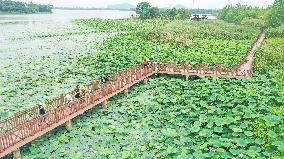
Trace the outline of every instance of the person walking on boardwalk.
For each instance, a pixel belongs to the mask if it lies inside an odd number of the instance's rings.
[[[106,76],[102,76],[101,75],[100,80],[101,87],[104,87],[107,83],[109,80],[110,79]]]
[[[78,99],[81,97],[81,94],[79,85],[77,85],[74,91],[75,93],[75,98]]]
[[[65,104],[67,104],[73,101],[73,98],[72,97],[69,93],[65,95],[67,96],[64,97]]]
[[[86,101],[85,100],[87,93],[87,89],[86,85],[83,85],[81,89],[81,101],[82,103]]]
[[[46,111],[43,104],[39,104],[39,113],[41,122],[43,122],[45,119]]]
[[[143,63],[144,68],[150,68],[151,61],[149,59],[145,59]]]
[[[153,64],[152,60],[153,62],[153,60],[154,59],[150,58],[148,59],[147,59],[149,64],[148,65],[149,68],[152,68]]]
[[[84,97],[86,95],[87,91],[87,89],[86,85],[83,85],[81,89],[82,96]]]

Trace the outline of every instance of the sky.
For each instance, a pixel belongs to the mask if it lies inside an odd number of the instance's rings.
[[[145,1],[150,3],[152,6],[163,7],[172,7],[176,5],[177,4],[181,4],[191,8],[214,9],[218,9],[222,8],[226,5],[231,4],[238,4],[236,3],[244,4],[252,6],[261,7],[266,7],[273,4],[275,0],[16,0],[18,1],[27,2],[31,2],[41,4],[51,4],[55,6],[56,7],[94,7],[101,8],[105,7],[110,4],[129,3],[136,6],[139,2]]]

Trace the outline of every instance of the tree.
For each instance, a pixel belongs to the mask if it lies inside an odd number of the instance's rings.
[[[219,11],[218,15],[218,19],[220,19],[230,23],[235,23],[239,24],[240,23],[245,19],[263,19],[262,15],[267,11],[264,9],[250,7],[245,5],[237,4],[236,6],[232,5],[228,5]]]
[[[177,19],[181,19],[185,20],[190,18],[191,14],[191,11],[189,9],[181,8],[182,9],[178,9],[177,12]]]
[[[226,7],[222,9],[218,14],[218,19],[220,19],[230,23],[239,23],[244,19],[246,18],[246,14],[244,10],[245,10],[246,6],[243,6],[239,4],[237,4],[237,6],[230,5],[224,6]]]
[[[53,5],[43,5],[33,4],[32,2],[28,4],[24,2],[17,2],[9,0],[0,0],[0,11],[6,12],[19,13],[29,13],[46,12],[52,12]]]
[[[138,16],[142,19],[150,19],[159,17],[163,18],[176,19],[187,19],[190,17],[191,13],[191,11],[187,9],[175,9],[177,8],[169,9],[160,9],[156,7],[151,7],[149,3],[145,2],[140,2],[136,8],[136,13],[140,15]]]
[[[149,3],[145,2],[142,2],[138,4],[136,8],[136,14],[139,14],[139,17],[142,19],[146,19],[150,17],[150,13],[151,7]]]
[[[273,5],[269,11],[268,16],[266,18],[267,26],[270,27],[277,27],[281,25],[284,21],[284,0],[276,0],[276,1]]]
[[[160,16],[159,8],[155,7],[151,7],[149,11],[149,18],[156,18]]]
[[[169,9],[167,10],[167,14],[170,19],[176,19],[176,18],[178,14],[177,9],[175,8],[171,9]]]

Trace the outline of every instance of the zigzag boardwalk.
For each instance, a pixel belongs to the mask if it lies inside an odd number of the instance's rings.
[[[64,96],[62,96],[49,102],[47,112],[44,121],[41,121],[39,114],[39,107],[35,107],[20,113],[17,113],[13,116],[5,120],[0,122],[0,157],[3,157],[13,151],[14,158],[20,158],[20,153],[19,148],[24,145],[41,136],[59,126],[65,123],[68,130],[71,130],[72,126],[71,119],[82,114],[86,111],[101,104],[102,104],[105,109],[107,108],[107,100],[112,97],[121,92],[128,94],[128,88],[142,81],[147,82],[147,78],[155,74],[183,75],[187,78],[190,76],[210,76],[234,78],[252,78],[252,61],[248,60],[245,63],[241,62],[241,64],[231,69],[224,68],[222,65],[217,65],[212,69],[208,69],[203,63],[197,67],[192,67],[188,62],[183,62],[178,66],[172,63],[164,63],[155,65],[151,68],[145,68],[141,65],[135,65],[127,70],[113,75],[107,85],[99,89],[99,81],[95,81],[90,85],[87,86],[87,94],[81,98],[70,103],[65,103]],[[248,51],[246,58],[253,55],[253,53],[258,45],[264,40],[264,33],[261,33],[257,40]],[[249,66],[242,67],[247,64]],[[246,63],[250,62],[250,64]]]

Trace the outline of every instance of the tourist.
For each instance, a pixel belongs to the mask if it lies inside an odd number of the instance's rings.
[[[82,96],[85,96],[87,92],[87,88],[86,85],[83,85],[81,90],[82,94]]]
[[[64,98],[65,104],[67,104],[73,101],[73,99],[71,95],[70,94],[66,94],[66,96]]]
[[[100,79],[101,87],[104,87],[107,83],[109,80],[110,79],[106,76],[101,76]]]
[[[43,105],[44,104],[39,104],[39,113],[41,121],[41,122],[45,120],[46,111]]]
[[[149,66],[149,60],[147,59],[145,59],[143,63],[144,68],[148,68]]]
[[[77,85],[74,91],[75,93],[75,98],[78,99],[81,97],[79,85]]]
[[[153,65],[152,58],[146,60],[148,60],[148,66],[150,69]]]

